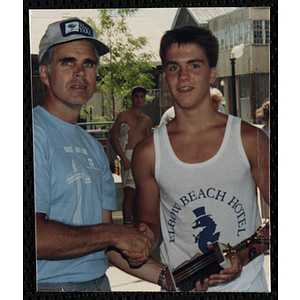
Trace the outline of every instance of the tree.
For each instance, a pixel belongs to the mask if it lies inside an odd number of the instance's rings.
[[[126,18],[131,16],[136,13],[137,9],[100,9],[98,17],[100,21],[98,25],[90,18],[87,21],[96,31],[101,40],[109,47],[110,52],[101,58],[101,67],[98,72],[97,91],[107,94],[104,104],[110,113],[109,119],[115,120],[117,114],[123,107],[127,108],[131,106],[130,96],[132,87],[136,85],[141,85],[146,88],[150,88],[155,84],[152,82],[153,76],[149,71],[155,67],[151,61],[155,54],[142,52],[143,48],[147,45],[147,38],[143,36],[136,38],[132,35],[126,22]]]

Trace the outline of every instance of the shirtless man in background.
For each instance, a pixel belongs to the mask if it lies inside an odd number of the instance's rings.
[[[117,117],[114,125],[111,131],[111,144],[115,151],[122,161],[122,175],[124,198],[122,206],[123,214],[123,225],[132,225],[133,206],[135,191],[135,185],[131,171],[131,158],[134,147],[145,137],[151,133],[151,129],[152,123],[151,119],[142,112],[142,108],[146,100],[146,89],[140,86],[136,86],[132,88],[131,100],[132,102],[132,107],[125,111],[120,112]],[[130,131],[128,135],[128,140],[124,150],[119,142],[120,132],[120,128],[123,123],[125,123],[130,127]]]

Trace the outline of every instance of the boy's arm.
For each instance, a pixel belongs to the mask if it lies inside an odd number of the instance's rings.
[[[265,133],[261,130],[253,126],[249,129],[246,123],[244,128],[244,130],[242,126],[242,135],[243,143],[249,162],[251,166],[251,172],[254,180],[256,184],[262,193],[265,201],[269,205],[270,174],[270,162],[269,139]]]
[[[145,263],[144,257],[142,253],[138,253],[130,254],[125,259],[118,249],[112,247],[109,247],[106,252],[107,257],[108,257],[110,262],[117,267],[123,271],[134,276],[136,276],[144,280],[157,284],[160,274],[165,266],[160,262],[154,258],[150,256],[148,260]],[[111,211],[103,210],[103,221],[106,223],[113,223]],[[128,257],[135,257],[137,264],[130,266],[127,260],[125,260],[130,258]],[[165,279],[163,285],[167,290],[167,284]]]
[[[251,167],[251,171],[254,181],[261,191],[266,202],[269,206],[269,183],[270,179],[269,172],[269,140],[266,134],[260,129],[242,121],[241,135],[242,133],[242,142]],[[218,284],[233,280],[240,275],[243,266],[250,262],[249,257],[250,248],[246,248],[230,259],[231,261],[232,267],[221,271],[220,274],[215,274],[210,277],[209,284]],[[269,243],[263,243],[259,242],[252,245],[256,251],[256,256],[258,256],[265,252],[269,247]],[[265,238],[269,238],[269,233],[268,230],[265,234]]]
[[[141,231],[145,232],[152,242],[152,249],[154,249],[157,244],[159,238],[160,220],[160,194],[159,187],[155,179],[154,173],[155,165],[155,156],[153,139],[153,135],[149,135],[135,147],[132,160],[132,170],[136,186],[136,192],[135,207],[136,215],[134,225],[135,227],[139,227]]]
[[[136,276],[144,280],[157,284],[159,276],[162,270],[165,266],[161,263],[152,257],[150,257],[148,261],[140,267],[136,268],[137,267],[130,267],[128,263],[119,252],[113,249],[107,249],[106,254],[112,264],[120,269],[125,272],[131,275]]]

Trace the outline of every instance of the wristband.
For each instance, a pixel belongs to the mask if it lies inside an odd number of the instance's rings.
[[[167,265],[166,267],[163,268],[159,276],[157,284],[158,283],[162,288],[163,286],[163,282],[166,276],[166,269],[168,269]]]
[[[252,245],[250,245],[249,247],[248,245],[249,253],[248,255],[249,261],[251,261],[256,258],[257,254],[256,248]]]

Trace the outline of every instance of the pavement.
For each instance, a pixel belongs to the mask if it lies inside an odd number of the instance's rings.
[[[110,281],[111,288],[112,292],[160,292],[160,286],[140,279],[136,277],[130,275],[124,272],[112,265],[110,265],[106,273]],[[113,219],[116,224],[122,225],[123,221],[122,213],[122,209],[123,193],[122,186],[121,177],[115,174],[113,174],[114,179],[116,187],[116,192],[118,203],[118,210],[113,212],[112,215]],[[266,253],[264,263],[264,268],[266,276],[269,289],[270,291],[270,255]],[[159,251],[158,246],[151,254],[157,259],[159,259]]]

